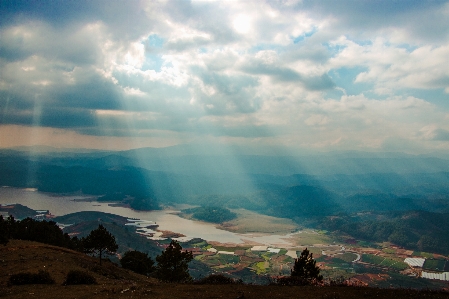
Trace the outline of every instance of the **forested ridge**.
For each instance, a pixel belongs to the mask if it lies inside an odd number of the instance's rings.
[[[390,241],[394,244],[421,251],[436,252],[444,254],[449,254],[449,242],[447,233],[449,230],[449,213],[438,213],[423,211],[409,211],[398,213],[385,212],[387,220],[366,220],[359,216],[349,215],[344,215],[327,217],[322,220],[320,226],[325,229],[333,231],[339,231],[355,238],[378,242]]]

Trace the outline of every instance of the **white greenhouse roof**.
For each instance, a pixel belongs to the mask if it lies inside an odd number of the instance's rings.
[[[438,280],[449,281],[449,272],[438,273],[422,272],[422,278],[433,279]]]
[[[406,258],[404,261],[404,262],[413,267],[423,267],[425,260],[424,258]]]
[[[253,246],[251,249],[251,251],[267,251],[268,247],[269,246]]]
[[[281,249],[275,248],[268,248],[268,252],[272,253],[276,253],[276,254],[280,252]]]

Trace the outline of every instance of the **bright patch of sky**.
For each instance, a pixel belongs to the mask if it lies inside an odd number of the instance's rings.
[[[263,148],[283,147],[292,152],[299,150],[357,150],[378,151],[394,149],[409,152],[447,151],[449,131],[449,1],[282,1],[87,1],[65,2],[16,0],[0,2],[0,131],[2,147],[33,144],[62,146],[66,142],[73,146],[118,149],[145,145],[159,147],[188,142],[205,142]],[[13,138],[17,131],[34,138]]]

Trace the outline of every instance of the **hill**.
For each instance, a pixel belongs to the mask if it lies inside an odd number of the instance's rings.
[[[11,240],[8,245],[0,247],[2,274],[0,274],[0,297],[11,298],[133,298],[142,298],[146,297],[163,299],[170,298],[241,298],[249,299],[274,298],[391,298],[399,299],[406,298],[449,298],[449,293],[443,292],[418,291],[399,289],[376,289],[364,287],[293,287],[271,286],[241,285],[209,285],[161,283],[157,280],[133,273],[108,262],[100,266],[97,259],[71,250],[39,243],[26,241]],[[21,272],[31,272],[36,273],[43,269],[47,270],[55,281],[54,285],[34,285],[8,286],[7,283],[10,276]],[[62,284],[69,270],[81,270],[86,271],[96,278],[97,284],[93,285],[63,286]]]

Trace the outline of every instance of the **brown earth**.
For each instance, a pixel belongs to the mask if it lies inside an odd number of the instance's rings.
[[[0,298],[121,298],[243,298],[247,299],[274,298],[316,298],[320,299],[329,298],[393,298],[397,299],[408,298],[449,298],[449,292],[433,293],[429,292],[394,289],[378,289],[363,287],[302,287],[239,285],[207,285],[162,283],[155,279],[145,277],[123,269],[109,262],[104,262],[100,267],[98,259],[70,250],[34,242],[11,240],[7,246],[0,246]],[[40,270],[47,270],[56,282],[52,285],[35,285],[9,286],[8,282],[10,275],[22,272],[29,272],[36,273]],[[98,284],[92,285],[64,286],[63,283],[67,274],[71,270],[83,270],[88,272],[96,278]]]

